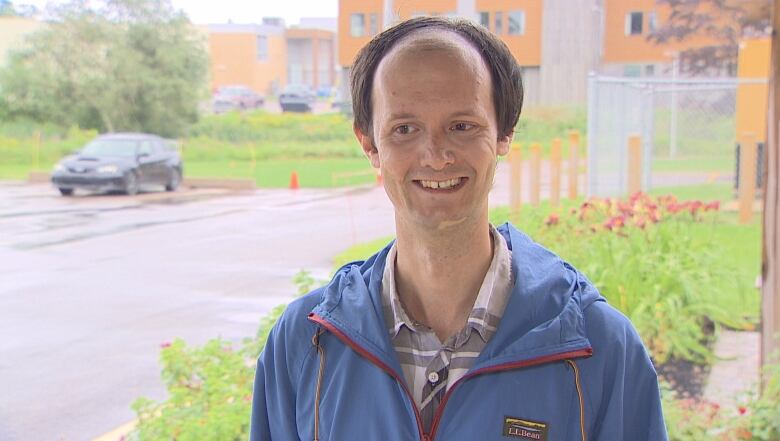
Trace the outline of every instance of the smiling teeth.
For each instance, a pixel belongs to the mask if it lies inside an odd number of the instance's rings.
[[[420,182],[423,187],[428,188],[436,189],[440,188],[443,189],[447,189],[453,187],[457,185],[461,182],[461,178],[457,178],[449,180],[443,181],[421,180]]]

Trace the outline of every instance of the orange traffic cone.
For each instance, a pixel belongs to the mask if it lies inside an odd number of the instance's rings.
[[[292,171],[291,173],[289,187],[290,189],[295,190],[299,189],[299,185],[297,172],[296,171]]]

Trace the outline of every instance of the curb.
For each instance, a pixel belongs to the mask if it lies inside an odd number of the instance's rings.
[[[210,178],[186,178],[182,181],[182,185],[192,188],[219,188],[237,190],[255,190],[256,188],[255,180],[249,179]]]
[[[124,440],[129,433],[134,430],[137,424],[137,419],[135,419],[118,427],[108,432],[93,439],[92,441],[115,441]]]

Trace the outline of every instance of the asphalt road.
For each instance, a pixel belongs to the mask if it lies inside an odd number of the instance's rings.
[[[254,333],[261,317],[274,306],[287,302],[295,291],[291,279],[302,268],[324,278],[331,271],[331,256],[355,243],[393,233],[392,209],[381,189],[270,191],[235,193],[184,190],[174,194],[154,193],[135,196],[80,196],[63,199],[50,186],[0,183],[0,406],[0,441],[88,440],[134,418],[130,405],[139,395],[159,399],[165,396],[159,377],[159,344],[179,337],[195,345],[217,336],[237,341]]]

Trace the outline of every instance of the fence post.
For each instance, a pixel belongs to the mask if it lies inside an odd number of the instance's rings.
[[[757,150],[755,133],[750,132],[744,132],[740,144],[739,206],[739,215],[740,223],[746,224],[751,220],[752,216],[756,190],[756,180]]]
[[[641,136],[634,134],[629,136],[628,143],[628,192],[630,196],[642,190],[642,155]]]
[[[571,200],[577,199],[578,195],[579,160],[579,153],[580,135],[578,131],[573,130],[568,133],[569,139],[569,158],[568,181],[568,198]]]
[[[510,208],[512,216],[518,216],[520,212],[522,203],[522,195],[521,191],[522,187],[522,152],[520,144],[512,144],[509,155],[510,171]]]
[[[552,207],[558,207],[560,200],[561,172],[561,138],[554,138],[551,145],[550,164],[550,203]]]
[[[42,139],[42,135],[40,131],[36,131],[34,134],[33,162],[34,170],[40,170],[40,154]]]
[[[540,178],[541,180],[540,171],[541,167],[540,160],[541,148],[538,143],[531,144],[530,173],[530,187],[531,191],[530,196],[530,203],[534,206],[538,206],[540,201]]]

